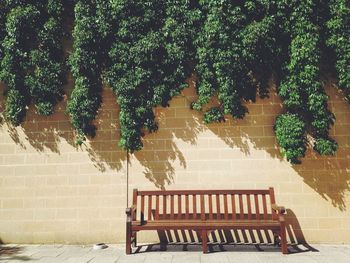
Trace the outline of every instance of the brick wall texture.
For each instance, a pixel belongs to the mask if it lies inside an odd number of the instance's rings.
[[[159,132],[144,136],[144,149],[130,156],[129,176],[129,190],[136,189],[254,189],[274,187],[277,202],[287,208],[289,224],[297,236],[302,232],[307,242],[334,243],[350,243],[350,105],[344,101],[344,95],[330,84],[325,88],[330,97],[329,107],[337,117],[330,134],[341,146],[334,157],[321,157],[310,149],[300,165],[292,165],[282,158],[276,143],[273,128],[274,120],[282,110],[281,102],[273,87],[269,99],[257,99],[256,103],[246,103],[250,113],[242,120],[227,119],[225,123],[204,125],[202,113],[191,110],[188,105],[195,99],[195,89],[192,85],[170,102],[170,108],[156,108],[156,114],[159,124]],[[49,117],[38,116],[33,107],[29,108],[25,122],[20,127],[12,127],[2,120],[0,129],[0,239],[7,243],[61,243],[84,244],[100,242],[125,242],[126,173],[127,165],[126,153],[119,148],[118,106],[111,90],[106,87],[103,92],[103,103],[96,120],[97,136],[80,147],[75,146],[74,132],[65,113],[65,100],[59,104],[54,115]],[[155,241],[157,237],[154,233],[141,233],[140,241]]]

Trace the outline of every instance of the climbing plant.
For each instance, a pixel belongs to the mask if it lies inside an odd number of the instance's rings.
[[[106,28],[107,23],[103,23],[103,13],[101,13],[101,8],[104,1],[82,0],[78,0],[74,8],[75,18],[75,23],[73,31],[73,52],[69,60],[70,69],[75,79],[75,84],[69,101],[67,106],[67,110],[70,116],[72,124],[77,130],[79,135],[77,142],[80,143],[85,139],[84,135],[95,135],[95,127],[92,122],[95,118],[101,103],[102,75],[104,58],[102,44],[105,40]]]
[[[67,4],[74,5],[73,49],[67,63],[75,81],[73,89],[68,96],[67,112],[78,135],[78,142],[82,143],[86,136],[93,136],[95,132],[94,120],[102,102],[101,93],[103,85],[109,85],[115,92],[120,109],[120,147],[132,152],[142,149],[142,135],[158,130],[154,112],[156,106],[168,107],[168,102],[186,86],[186,78],[195,72],[198,97],[191,105],[193,109],[203,111],[205,123],[224,121],[229,115],[234,118],[244,118],[248,111],[244,102],[255,101],[257,94],[263,98],[269,95],[269,82],[273,80],[277,85],[278,93],[283,100],[284,112],[276,118],[275,129],[277,141],[287,159],[297,164],[310,143],[315,151],[323,155],[334,154],[339,145],[328,135],[335,119],[327,107],[328,99],[323,86],[322,63],[334,53],[339,86],[350,100],[350,5],[348,0],[251,0],[241,1],[219,0],[147,0],[76,0],[72,1],[54,0],[37,1],[31,0],[5,0],[0,2],[0,78],[6,85],[5,117],[14,124],[20,124],[30,103],[34,103],[39,114],[50,115],[56,104],[62,97],[65,72],[62,41],[67,16],[72,13],[64,11]]]
[[[34,39],[35,37],[34,29],[38,21],[40,14],[39,10],[34,5],[20,5],[12,7],[7,15],[6,26],[6,35],[3,41],[3,58],[1,64],[1,68],[0,79],[6,83],[7,87],[7,93],[5,107],[4,117],[17,126],[22,121],[25,116],[26,108],[30,101],[29,92],[29,88],[25,82],[25,78],[30,67],[30,53],[33,48],[33,42],[28,40]]]
[[[29,76],[25,80],[26,85],[30,88],[30,94],[39,114],[45,115],[49,115],[53,113],[54,107],[58,100],[62,99],[63,89],[65,74],[64,75],[62,42],[63,34],[63,7],[62,0],[48,0],[46,6],[41,11],[41,16],[42,24],[37,33],[37,48],[31,52],[30,56],[31,64],[33,70]]]
[[[157,130],[153,108],[158,105],[166,106],[169,100],[185,86],[184,82],[187,75],[186,69],[190,58],[188,52],[192,38],[192,31],[195,30],[194,24],[198,14],[192,10],[190,1],[185,0],[177,1],[144,1],[140,0],[134,1],[117,1],[113,7],[113,16],[115,20],[115,39],[109,53],[111,64],[108,74],[108,82],[116,93],[120,107],[120,119],[121,133],[120,146],[131,151],[140,150],[142,146],[141,136],[146,132],[151,132]]]
[[[4,15],[6,22],[6,30],[3,45],[4,56],[2,61],[1,74],[1,79],[7,84],[7,94],[5,116],[13,124],[18,125],[24,118],[27,106],[33,101],[39,114],[49,115],[53,112],[53,108],[57,101],[62,97],[63,76],[62,45],[62,21],[63,7],[61,1],[47,0],[49,1],[16,1],[6,0],[1,7],[2,11],[8,10],[8,16]]]
[[[314,149],[321,154],[333,154],[337,146],[333,140],[329,138],[329,129],[333,122],[333,116],[327,108],[327,97],[320,81],[320,33],[314,15],[315,3],[311,1],[297,1],[291,6],[292,10],[288,32],[290,32],[291,40],[289,54],[289,60],[286,66],[286,77],[281,83],[279,89],[279,94],[284,100],[284,104],[288,112],[298,114],[301,118],[294,124],[288,123],[296,126],[295,129],[300,126],[300,122],[303,122],[309,126],[309,132],[315,137]],[[288,146],[284,149],[296,155],[288,157],[290,160],[295,161],[305,153],[299,149],[306,149],[298,144]],[[276,132],[277,140],[280,144],[284,140],[281,133]],[[302,139],[306,134],[299,133],[299,141],[307,142]],[[282,125],[282,120],[277,127]]]
[[[225,114],[229,114],[236,118],[243,118],[248,110],[243,106],[243,101],[252,100],[254,101],[258,85],[261,98],[267,96],[267,88],[272,68],[272,62],[279,50],[276,39],[276,29],[277,16],[269,13],[276,9],[274,1],[200,1],[203,20],[195,42],[197,50],[197,59],[196,70],[199,79],[197,88],[199,97],[192,105],[193,109],[201,110],[210,100],[213,96],[217,96],[219,100],[219,106],[209,109],[204,116],[206,122],[223,120]],[[260,71],[264,67],[264,72]]]
[[[7,14],[7,7],[4,3],[0,3],[0,61],[1,61],[3,54],[3,50],[2,43],[4,39],[6,33],[5,26]]]
[[[329,3],[330,14],[330,18],[327,23],[327,25],[329,32],[328,45],[334,49],[336,56],[336,63],[335,65],[338,73],[339,81],[339,86],[345,91],[347,98],[350,104],[350,37],[350,2],[346,0],[330,0]]]

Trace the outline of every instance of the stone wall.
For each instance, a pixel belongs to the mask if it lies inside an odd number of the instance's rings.
[[[276,143],[273,128],[275,118],[282,110],[281,102],[272,89],[269,99],[258,99],[256,103],[248,103],[249,114],[242,120],[227,119],[226,123],[203,125],[202,114],[189,109],[189,104],[195,99],[195,92],[192,86],[170,102],[170,108],[156,108],[156,115],[159,122],[159,132],[144,136],[144,149],[130,156],[129,176],[129,189],[179,189],[266,188],[270,186],[275,188],[277,202],[287,207],[289,229],[300,239],[302,232],[308,242],[337,243],[350,243],[350,106],[336,88],[328,84],[327,91],[331,98],[329,106],[336,116],[336,122],[331,131],[332,136],[341,145],[335,157],[322,157],[309,150],[301,165],[292,165],[282,158]],[[65,101],[59,104],[54,116],[44,117],[36,115],[33,108],[29,108],[26,120],[21,126],[15,128],[2,121],[0,129],[0,239],[7,243],[72,243],[125,242],[126,174],[126,153],[119,148],[118,108],[112,91],[106,88],[103,92],[103,104],[96,121],[98,129],[96,138],[87,142],[81,147],[75,147],[74,134],[65,111]],[[156,241],[156,234],[141,233],[140,241]]]

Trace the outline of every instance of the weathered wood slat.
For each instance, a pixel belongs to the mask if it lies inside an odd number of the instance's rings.
[[[204,199],[204,195],[200,195],[201,210],[201,220],[205,220],[205,208]]]
[[[163,210],[163,215],[165,216],[167,213],[167,199],[166,195],[163,195],[163,208],[162,206]]]
[[[152,214],[152,195],[148,195],[148,215],[147,220],[151,220]]]
[[[197,219],[197,197],[196,199],[197,195],[193,195],[193,218],[196,219]]]
[[[235,195],[233,194],[231,194],[232,209],[232,217],[235,221],[236,217],[236,208]]]
[[[179,195],[177,196],[178,200],[178,211],[177,215],[178,219],[181,219],[182,215],[182,204],[181,195]]]
[[[141,196],[141,210],[140,208],[141,214],[141,222],[145,221],[144,220],[144,210],[145,206],[144,208],[145,204],[144,200],[145,201],[144,199],[146,198],[143,196]]]
[[[185,195],[185,219],[189,219],[189,195]]]
[[[256,193],[254,196],[255,207],[256,219],[259,220],[260,218],[259,203],[258,196]]]
[[[227,220],[228,220],[228,205],[227,194],[224,194],[224,214],[225,212],[224,216],[224,219]]]
[[[251,204],[250,195],[246,195],[247,201],[248,216],[248,220],[251,220],[252,218],[252,211]]]
[[[170,219],[174,219],[174,195],[171,195],[170,200]]]
[[[216,216],[217,216],[216,218],[220,220],[221,219],[221,215],[220,200],[220,195],[216,195]]]
[[[210,193],[208,197],[209,197],[209,219],[212,220],[213,218],[213,207],[212,200],[212,196]]]
[[[240,194],[238,195],[239,199],[240,213],[240,219],[243,219],[244,215],[243,203],[243,199],[242,194]]]
[[[262,195],[263,205],[263,211],[264,213],[263,218],[266,219],[268,218],[267,211],[267,206],[266,195],[264,194]]]
[[[159,218],[159,200],[160,196],[158,194],[156,197],[156,202],[155,215],[155,219],[158,220]]]

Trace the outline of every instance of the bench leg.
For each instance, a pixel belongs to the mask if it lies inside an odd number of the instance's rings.
[[[288,249],[286,235],[286,228],[284,223],[281,223],[281,249],[283,254],[288,254]]]
[[[135,247],[137,246],[137,232],[134,232],[133,235],[132,239],[133,238],[132,246]]]
[[[206,230],[202,230],[202,247],[203,253],[208,253],[208,239],[207,232]]]
[[[132,235],[131,226],[131,222],[127,222],[126,225],[126,254],[131,254],[132,249],[131,248],[131,241]]]
[[[166,251],[167,247],[168,241],[165,231],[166,230],[157,230],[158,235],[160,242],[160,250],[162,251]]]

